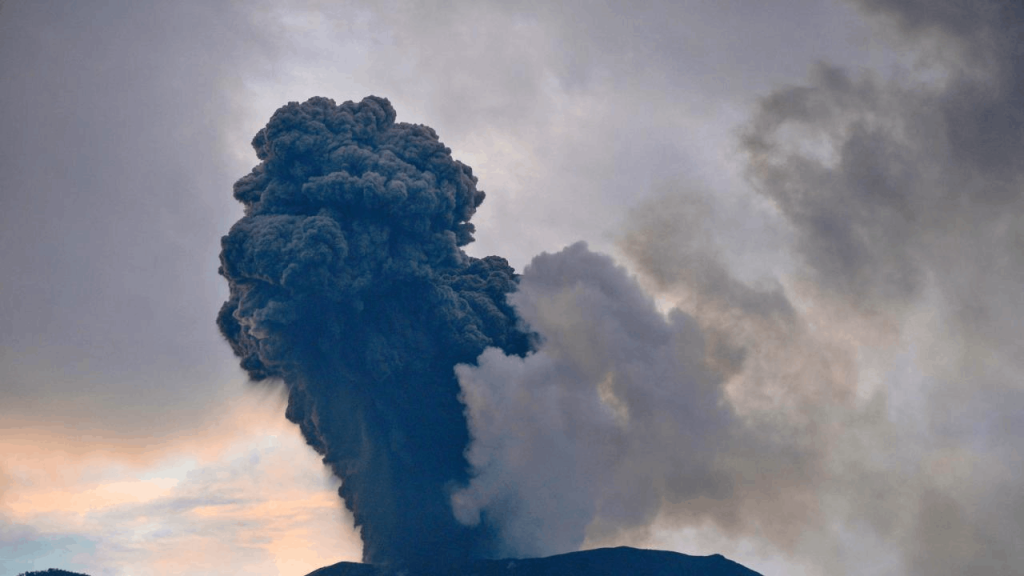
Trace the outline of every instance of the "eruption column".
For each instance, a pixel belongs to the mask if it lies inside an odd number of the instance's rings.
[[[388,100],[371,96],[356,104],[317,97],[280,108],[252,142],[261,163],[234,185],[234,196],[245,206],[245,214],[222,240],[221,273],[228,281],[231,295],[218,316],[219,327],[252,380],[279,379],[288,387],[287,419],[298,424],[306,440],[343,482],[339,492],[361,529],[365,561],[401,565],[435,564],[489,556],[498,548],[486,526],[467,527],[456,522],[450,506],[450,492],[469,481],[464,453],[469,437],[453,366],[474,362],[487,346],[498,347],[508,354],[525,355],[531,344],[504,298],[516,288],[517,275],[502,257],[470,258],[460,248],[473,240],[471,217],[484,198],[469,167],[455,160],[430,127],[395,122],[396,114]]]

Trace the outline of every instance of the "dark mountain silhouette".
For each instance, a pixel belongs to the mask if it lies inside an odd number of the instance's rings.
[[[692,556],[675,552],[617,547],[568,553],[544,558],[489,560],[479,560],[442,568],[436,567],[420,570],[396,569],[360,563],[342,562],[315,570],[306,576],[763,576],[719,554],[707,556]],[[51,568],[45,571],[25,572],[17,576],[89,576],[84,574]]]
[[[579,552],[571,552],[551,557],[520,560],[479,560],[456,566],[421,570],[395,569],[351,562],[341,562],[311,572],[305,576],[762,576],[761,574],[735,563],[719,554],[708,556],[695,556],[662,550],[645,550],[622,546],[615,548],[601,548]],[[44,571],[22,573],[17,576],[89,576],[85,574],[52,568]]]
[[[692,556],[674,552],[638,549],[627,547],[616,547],[569,553],[544,558],[526,559],[480,560],[446,568],[417,571],[404,569],[396,570],[361,563],[342,562],[316,570],[306,576],[761,576],[760,574],[718,554],[707,556]]]

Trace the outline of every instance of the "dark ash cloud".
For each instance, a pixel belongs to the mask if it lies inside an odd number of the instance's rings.
[[[223,240],[221,271],[232,289],[217,322],[253,380],[282,379],[289,390],[287,417],[299,425],[307,441],[343,481],[340,492],[362,532],[366,562],[414,564],[490,556],[496,547],[491,533],[457,524],[450,511],[449,490],[467,481],[464,454],[468,436],[453,366],[474,360],[489,345],[513,354],[524,354],[530,346],[504,296],[515,289],[516,275],[501,257],[470,258],[460,249],[473,240],[470,219],[484,198],[469,167],[455,161],[430,127],[395,122],[396,114],[387,99],[369,97],[358,103],[315,98],[281,107],[252,141],[261,163],[235,185],[235,197],[245,205],[245,215]]]

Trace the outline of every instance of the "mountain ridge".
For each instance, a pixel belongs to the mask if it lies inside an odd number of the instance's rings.
[[[441,568],[409,569],[350,562],[341,562],[314,570],[305,576],[764,576],[719,554],[704,556],[692,556],[676,552],[620,546],[573,552],[540,558],[485,560],[479,560]],[[51,568],[47,570],[24,572],[18,576],[89,576],[81,573]]]
[[[719,554],[704,556],[694,556],[668,551],[643,549],[621,546],[560,554],[543,558],[480,560],[446,568],[408,569],[397,569],[360,563],[342,562],[315,570],[305,576],[626,576],[764,576]]]

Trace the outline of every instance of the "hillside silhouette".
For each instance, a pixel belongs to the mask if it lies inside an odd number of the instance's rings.
[[[361,563],[341,562],[315,570],[306,576],[763,576],[719,554],[707,556],[692,556],[675,552],[617,547],[568,553],[544,558],[522,559],[483,560],[445,567],[420,570],[402,569],[398,570]],[[85,574],[52,568],[45,571],[25,572],[17,576],[90,576]]]
[[[342,562],[313,571],[308,576],[444,576],[695,576],[761,576],[760,574],[718,554],[707,556],[694,556],[668,551],[638,549],[627,547],[615,547],[568,553],[542,558],[526,559],[482,560],[442,569],[410,570],[395,571],[366,564]]]

